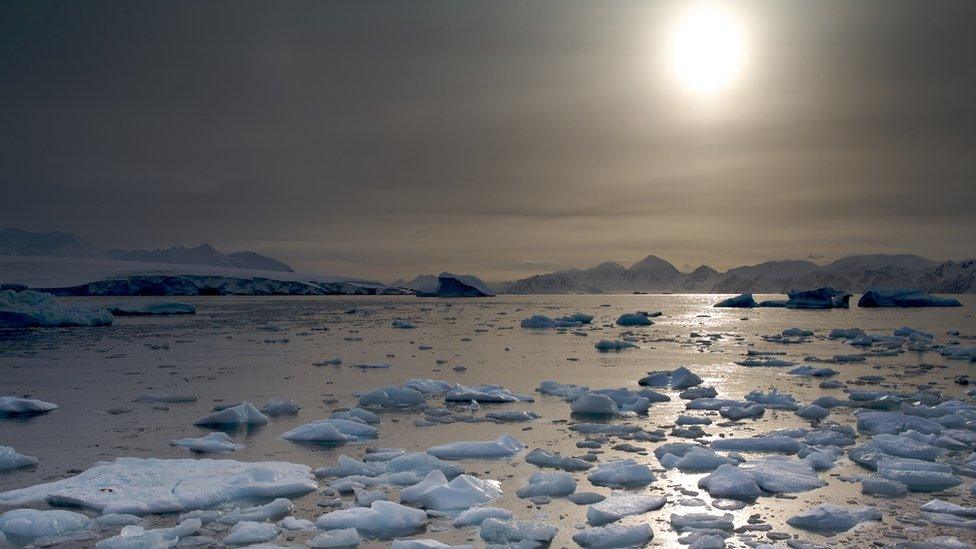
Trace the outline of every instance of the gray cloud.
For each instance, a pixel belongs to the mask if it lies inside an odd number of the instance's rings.
[[[155,246],[209,241],[221,247],[258,249],[307,269],[386,278],[445,269],[476,272],[495,279],[654,253],[679,264],[724,266],[775,258],[867,252],[915,252],[941,259],[974,256],[976,107],[970,97],[976,83],[974,2],[812,1],[739,1],[731,5],[748,27],[750,54],[743,80],[711,106],[680,92],[663,66],[661,38],[684,4],[677,2],[485,2],[101,3],[97,6],[48,2],[6,3],[0,9],[0,216],[4,224],[37,230],[70,229],[108,247]]]

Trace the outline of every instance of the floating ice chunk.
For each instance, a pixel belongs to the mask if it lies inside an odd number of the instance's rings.
[[[181,538],[192,536],[201,528],[202,524],[199,519],[192,518],[181,521],[176,527],[147,530],[140,526],[128,525],[123,528],[119,535],[102,540],[94,546],[98,549],[160,549],[176,546]]]
[[[229,407],[214,413],[199,420],[194,423],[195,426],[223,426],[246,425],[264,425],[269,423],[269,418],[248,402],[245,402],[239,405]]]
[[[485,504],[502,496],[502,492],[499,481],[481,479],[465,474],[460,475],[448,482],[443,472],[436,470],[431,472],[420,483],[402,490],[400,496],[402,502],[416,504],[428,509],[440,511],[459,511]]]
[[[768,408],[784,410],[795,410],[799,409],[800,405],[791,394],[786,393],[782,393],[774,389],[766,393],[759,391],[752,391],[746,395],[745,399],[749,401],[761,404]]]
[[[392,364],[385,362],[377,362],[373,363],[360,363],[352,364],[353,367],[366,370],[375,369],[388,369],[392,367]]]
[[[653,536],[653,532],[649,524],[642,524],[634,526],[628,526],[610,525],[583,529],[572,536],[573,541],[582,547],[587,548],[604,549],[638,547],[645,545]]]
[[[291,501],[285,498],[278,498],[266,504],[257,506],[238,509],[233,510],[220,518],[219,522],[226,524],[234,524],[244,521],[256,521],[260,522],[280,519],[293,511],[294,505]]]
[[[281,436],[285,439],[296,442],[331,443],[343,443],[358,440],[362,438],[376,438],[379,429],[357,421],[330,418],[316,421],[300,426],[288,431]]]
[[[142,518],[135,515],[114,513],[110,514],[102,515],[95,519],[97,524],[100,526],[125,526],[137,524],[141,522]]]
[[[488,518],[481,523],[480,537],[489,544],[527,548],[546,545],[554,538],[559,529],[554,526],[529,521],[501,520],[494,518]]]
[[[940,433],[944,429],[942,425],[933,420],[915,416],[906,415],[900,412],[878,411],[865,411],[857,415],[857,430],[863,434],[897,434],[909,430],[914,430],[924,434]]]
[[[332,530],[318,534],[308,541],[308,546],[312,548],[321,549],[348,549],[358,547],[360,540],[359,532],[354,528],[341,528]]]
[[[934,499],[922,506],[921,511],[925,512],[949,514],[971,517],[976,517],[976,507],[967,507],[937,499]]]
[[[391,324],[392,328],[399,329],[415,329],[416,325],[408,320],[400,319],[394,319]]]
[[[796,291],[791,291],[787,293],[788,299],[786,307],[796,309],[815,309],[848,308],[851,295],[828,287],[823,287],[814,290]]]
[[[198,401],[198,397],[194,395],[179,394],[171,393],[148,393],[140,395],[136,400],[140,402],[161,403],[189,403]]]
[[[460,441],[432,447],[426,451],[437,458],[450,460],[483,458],[485,459],[511,457],[526,447],[524,444],[516,438],[509,435],[504,435],[493,441]]]
[[[587,478],[593,484],[599,486],[619,487],[628,486],[639,486],[649,484],[656,479],[648,466],[644,464],[638,464],[634,459],[622,459],[607,462],[599,465],[596,470],[589,474]]]
[[[501,412],[490,412],[485,414],[485,418],[501,422],[523,422],[537,419],[541,416],[533,412],[529,411],[505,411]]]
[[[729,513],[722,514],[722,515],[702,513],[692,513],[683,515],[675,514],[671,514],[670,521],[673,528],[678,532],[704,530],[713,530],[731,531],[733,528],[733,515]]]
[[[529,318],[521,320],[520,327],[528,329],[548,329],[555,328],[557,325],[556,321],[549,317],[544,315],[534,315]]]
[[[114,316],[155,316],[178,315],[190,315],[196,313],[196,306],[191,304],[175,302],[150,302],[148,303],[129,303],[112,305],[108,307],[108,311]]]
[[[426,539],[414,539],[410,540],[393,540],[391,549],[472,549],[473,545],[449,545],[436,540]]]
[[[826,482],[819,478],[815,470],[806,462],[793,460],[780,456],[772,456],[746,462],[740,465],[740,469],[753,476],[759,487],[768,492],[777,493],[790,493],[803,492],[825,486]]]
[[[754,500],[760,496],[761,490],[755,480],[754,476],[729,463],[720,466],[712,473],[699,480],[698,486],[707,490],[713,498],[722,498],[749,501]]]
[[[4,396],[0,398],[0,417],[6,416],[29,415],[39,414],[51,411],[57,409],[59,405],[35,399],[26,399],[9,396]]]
[[[794,454],[800,451],[804,446],[798,441],[790,437],[779,435],[766,435],[750,438],[735,438],[717,439],[711,442],[710,446],[713,450],[732,451],[759,452]]]
[[[353,486],[352,490],[355,495],[355,505],[362,507],[367,507],[376,501],[387,500],[388,498],[385,492],[377,490],[378,491],[370,491],[358,486]]]
[[[62,510],[13,509],[0,515],[0,531],[12,542],[20,544],[27,544],[38,538],[59,535],[89,529],[95,524],[89,517],[78,513]]]
[[[567,401],[575,400],[579,396],[590,391],[588,387],[570,384],[563,384],[550,380],[542,382],[537,390],[540,393],[546,395],[557,396]]]
[[[382,421],[379,416],[369,411],[359,408],[350,408],[349,410],[337,411],[330,414],[330,419],[339,419],[353,421],[357,421],[373,425],[378,424]]]
[[[725,299],[713,305],[713,307],[728,308],[753,308],[758,306],[751,293],[746,293]]]
[[[271,399],[259,410],[267,416],[275,417],[291,415],[297,415],[301,408],[294,400],[276,399]]]
[[[615,340],[601,340],[593,345],[597,350],[602,352],[609,351],[619,351],[631,348],[639,348],[636,344],[627,341]]]
[[[820,406],[813,404],[802,407],[796,411],[796,415],[805,419],[816,420],[821,420],[827,417],[830,413],[830,411]]]
[[[936,297],[916,289],[870,289],[863,294],[857,303],[858,307],[959,307],[963,305],[957,299]]]
[[[833,458],[825,453],[820,451],[812,451],[803,457],[803,461],[816,471],[822,471],[830,469],[835,466],[835,462]]]
[[[407,535],[418,529],[426,518],[427,514],[422,510],[387,501],[375,501],[369,508],[359,507],[334,511],[320,516],[316,522],[317,527],[324,530],[354,528],[361,534],[372,537],[381,538],[389,538],[401,535]]]
[[[277,526],[273,524],[248,521],[244,521],[236,524],[232,527],[228,536],[224,538],[223,542],[227,545],[246,545],[266,542],[276,538],[280,534],[280,530]]]
[[[175,439],[170,441],[170,445],[188,448],[190,451],[203,453],[235,451],[244,447],[243,445],[236,444],[230,436],[222,432],[213,432],[205,436],[194,438]]]
[[[535,449],[525,456],[525,462],[542,467],[546,467],[562,469],[569,471],[578,471],[587,470],[593,467],[591,463],[578,458],[564,457],[557,453],[552,453],[539,449]]]
[[[473,387],[468,387],[461,385],[456,385],[449,390],[444,397],[446,402],[468,402],[472,401],[484,403],[530,402],[534,400],[531,396],[517,394],[503,387],[496,385],[484,385]]]
[[[635,313],[628,313],[620,315],[616,321],[616,324],[622,326],[643,326],[652,325],[653,323],[647,315],[639,312]]]
[[[737,464],[735,460],[717,454],[713,451],[707,448],[695,446],[682,455],[678,460],[673,463],[672,467],[684,472],[696,472],[711,471],[724,464]]]
[[[818,368],[808,365],[804,365],[787,371],[788,374],[800,376],[821,377],[829,377],[837,374],[837,371],[828,367]]]
[[[904,495],[908,492],[908,487],[899,482],[872,476],[861,480],[862,487],[861,490],[864,494],[888,497],[896,497]]]
[[[922,492],[935,492],[954,487],[962,483],[961,477],[955,475],[951,466],[921,460],[886,457],[879,459],[877,465],[877,474],[884,478],[902,483],[911,491]]]
[[[9,289],[0,291],[0,329],[11,328],[90,326],[107,326],[113,323],[113,316],[105,309],[80,305],[68,307],[63,305],[50,294],[28,290],[17,292]]]
[[[119,458],[112,462],[99,464],[76,476],[27,488],[0,493],[0,505],[17,505],[45,501],[55,505],[72,505],[89,508],[105,513],[125,513],[138,514],[179,512],[215,507],[252,498],[270,498],[302,495],[317,489],[308,466],[283,462],[262,462],[246,463],[232,460]]]
[[[732,420],[736,420],[748,418],[758,418],[763,416],[765,412],[765,407],[760,404],[739,405],[739,403],[720,407],[719,412],[721,416]]]
[[[781,332],[783,336],[790,337],[806,337],[813,336],[815,332],[808,330],[795,327],[785,329]]]
[[[830,504],[824,504],[792,517],[786,523],[797,528],[815,531],[843,532],[852,528],[862,521],[880,521],[882,517],[881,512],[872,507],[854,508],[845,508]]]
[[[13,448],[9,446],[0,446],[0,471],[29,467],[37,464],[39,460],[35,457],[20,454]]]
[[[595,527],[617,521],[626,516],[641,514],[661,508],[667,501],[666,497],[614,491],[605,499],[590,506],[587,511],[587,521]]]
[[[735,362],[736,365],[747,367],[787,367],[794,366],[796,363],[789,361],[773,357],[748,357],[748,358]]]
[[[368,408],[372,407],[387,408],[407,408],[416,407],[424,404],[425,400],[424,393],[413,388],[405,387],[400,387],[391,385],[363,394],[359,400],[359,406]]]
[[[453,521],[453,527],[458,528],[475,525],[479,525],[488,518],[494,518],[502,520],[507,520],[513,518],[513,513],[505,509],[494,507],[478,507],[466,510],[459,514]]]
[[[575,492],[577,484],[575,479],[569,474],[564,472],[556,472],[536,471],[530,476],[528,485],[517,489],[517,496],[521,498],[530,498],[542,496],[553,497],[563,497]]]
[[[571,403],[571,411],[575,413],[597,415],[614,415],[620,412],[615,402],[608,396],[591,392],[580,396]]]
[[[315,529],[315,523],[306,519],[300,519],[293,516],[289,516],[282,519],[279,524],[283,530],[292,531],[307,531]]]

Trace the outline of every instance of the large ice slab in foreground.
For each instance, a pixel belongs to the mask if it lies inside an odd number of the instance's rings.
[[[0,505],[22,505],[46,501],[53,505],[81,506],[106,513],[142,514],[180,512],[215,507],[231,502],[303,495],[317,489],[309,466],[284,462],[258,462],[248,463],[232,460],[119,458],[113,462],[101,463],[75,476],[52,482],[0,493]]]
[[[69,307],[62,304],[50,294],[28,290],[19,291],[3,290],[0,294],[0,328],[60,327],[83,326],[105,326],[113,324],[113,317],[106,309],[79,305]]]

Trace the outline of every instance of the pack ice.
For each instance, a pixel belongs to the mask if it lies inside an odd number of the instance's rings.
[[[22,505],[46,501],[52,505],[65,505],[85,507],[105,513],[128,513],[137,515],[178,512],[213,508],[229,503],[258,498],[271,498],[303,495],[317,489],[309,466],[283,462],[258,462],[248,463],[231,460],[119,458],[112,462],[101,463],[75,476],[52,482],[0,493],[0,505]]]

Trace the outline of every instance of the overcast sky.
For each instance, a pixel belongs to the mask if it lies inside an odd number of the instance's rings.
[[[740,25],[745,46],[743,70],[725,92],[705,97],[682,88],[669,65],[667,39],[689,2],[520,1],[56,2],[32,1],[0,3],[0,226],[74,232],[104,247],[155,247],[209,242],[225,250],[251,249],[280,258],[301,270],[385,278],[451,270],[498,280],[608,260],[635,261],[652,252],[679,266],[707,263],[720,268],[772,259],[838,256],[866,252],[912,252],[938,259],[976,257],[976,1],[737,1],[724,4]]]

